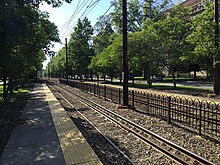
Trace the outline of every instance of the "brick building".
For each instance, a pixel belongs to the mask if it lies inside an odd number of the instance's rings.
[[[203,10],[204,12],[203,4],[204,6],[204,2],[205,3],[208,1],[196,0],[187,0],[183,2],[179,5],[182,5],[183,7],[187,7],[191,6],[192,7],[191,16],[193,17],[198,14],[200,14]]]

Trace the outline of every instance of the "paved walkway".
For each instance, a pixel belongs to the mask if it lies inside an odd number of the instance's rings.
[[[62,165],[79,164],[81,165],[92,164],[96,165],[101,163],[95,154],[75,125],[67,114],[61,106],[47,86],[44,84],[36,84],[34,89],[31,94],[31,96],[26,106],[18,124],[14,129],[3,153],[0,160],[0,165],[43,165]]]

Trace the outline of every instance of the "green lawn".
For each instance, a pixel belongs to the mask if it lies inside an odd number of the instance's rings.
[[[28,96],[28,92],[33,88],[33,84],[29,86],[24,88],[20,88],[18,91],[14,91],[14,94],[8,96],[8,100],[6,101],[2,99],[3,93],[3,86],[0,86],[0,156],[5,146],[6,145],[11,133],[19,118],[21,113],[25,106],[27,102]]]

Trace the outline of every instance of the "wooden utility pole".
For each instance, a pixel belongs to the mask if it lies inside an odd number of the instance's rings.
[[[65,38],[66,52],[66,81],[68,84],[68,51],[67,42],[67,38]]]
[[[123,88],[123,104],[124,106],[128,106],[128,65],[127,48],[127,4],[126,0],[123,0],[122,8],[123,18],[123,61],[122,59],[123,63],[122,72]]]

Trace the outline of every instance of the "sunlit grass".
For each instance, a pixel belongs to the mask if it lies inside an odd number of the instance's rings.
[[[144,77],[143,76],[141,77],[134,77],[135,80],[143,80]]]
[[[12,94],[8,94],[8,98],[7,100],[3,100],[3,87],[4,86],[0,85],[0,113],[5,113],[9,114],[14,112],[13,110],[19,107],[21,103],[22,104],[25,100],[26,102],[27,97],[27,93],[28,93],[30,89],[28,88],[21,88],[17,90],[19,91],[14,91],[14,93]],[[0,120],[2,116],[3,115],[0,115]],[[5,116],[4,114],[3,116]]]

